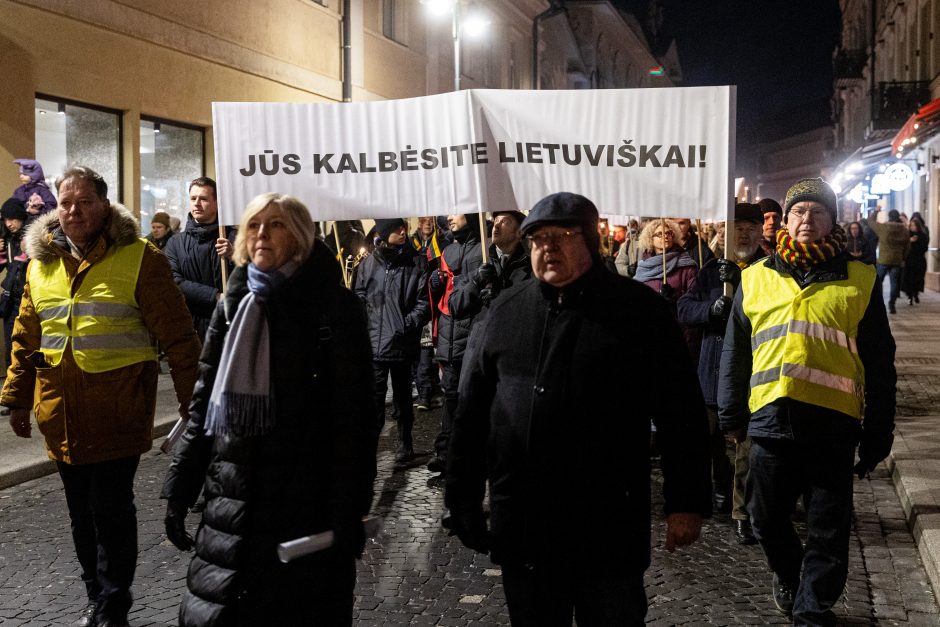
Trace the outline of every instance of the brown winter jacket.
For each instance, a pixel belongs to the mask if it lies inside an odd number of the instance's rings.
[[[40,320],[34,307],[28,277],[12,336],[12,362],[0,396],[0,405],[16,408],[32,408],[52,459],[71,464],[86,464],[142,454],[151,448],[157,386],[158,362],[148,361],[100,373],[85,372],[76,365],[69,342],[59,366],[37,367],[41,337]],[[200,346],[183,298],[173,279],[168,262],[156,248],[151,245],[144,250],[135,295],[144,324],[166,354],[180,407],[188,406],[196,378]],[[104,257],[110,246],[130,245],[140,237],[139,225],[133,215],[123,206],[111,204],[112,213],[104,230],[80,262],[71,255],[55,211],[36,221],[26,232],[24,243],[32,263],[55,264],[61,257],[72,283],[73,294],[87,275],[89,268]]]

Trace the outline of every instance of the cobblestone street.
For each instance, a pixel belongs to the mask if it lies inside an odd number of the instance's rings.
[[[369,546],[360,567],[356,608],[357,625],[509,625],[499,572],[485,556],[474,554],[439,530],[442,490],[426,485],[430,475],[423,465],[427,455],[407,469],[396,469],[392,461],[394,425],[382,439],[374,511],[385,518],[385,529],[378,542]],[[59,477],[50,475],[0,492],[0,582],[0,622],[4,625],[69,625],[83,604],[83,590],[73,552]],[[702,541],[670,555],[662,549],[662,523],[655,524],[652,565],[646,577],[650,607],[648,619],[651,625],[700,624],[787,624],[769,599],[770,578],[758,547],[739,547],[734,541],[729,517],[720,515],[705,523]],[[880,467],[870,480],[856,482],[856,509],[849,583],[837,614],[845,625],[937,625],[937,607],[887,471]],[[163,538],[163,503],[157,499],[168,458],[153,451],[143,458],[137,478],[140,557],[134,589],[136,599],[130,622],[134,627],[175,625],[179,596],[184,586],[189,554],[180,554]],[[437,411],[417,415],[416,444],[419,451],[429,452],[438,417]],[[188,523],[195,528],[197,516],[191,515]]]

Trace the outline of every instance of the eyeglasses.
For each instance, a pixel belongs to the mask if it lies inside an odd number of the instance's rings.
[[[664,237],[663,233],[659,232],[652,234],[653,239],[654,238],[662,238]],[[665,237],[669,238],[673,238],[674,236],[672,232],[666,232]]]
[[[829,213],[826,209],[812,209],[796,208],[790,210],[789,215],[793,217],[800,222],[804,221],[808,218],[810,218],[814,221]]]
[[[527,236],[526,239],[531,246],[538,248],[545,248],[550,245],[554,246],[558,246],[569,242],[573,242],[575,237],[584,233],[580,230],[566,230],[562,231],[547,233],[538,233]]]

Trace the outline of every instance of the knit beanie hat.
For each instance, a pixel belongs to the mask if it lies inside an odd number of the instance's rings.
[[[778,202],[771,198],[763,198],[756,203],[760,207],[762,214],[771,213],[775,213],[781,216],[783,215],[783,210]]]
[[[2,207],[0,207],[0,216],[4,219],[17,219],[26,222],[28,218],[28,214],[23,204],[15,198],[12,197],[3,202]]]
[[[832,217],[834,223],[837,222],[837,210],[838,202],[836,194],[830,185],[821,178],[807,178],[799,181],[790,188],[786,195],[784,216],[786,216],[794,204],[805,201],[814,201],[820,203],[828,209]]]
[[[763,225],[763,213],[757,204],[745,203],[738,203],[735,205],[734,218],[735,222],[750,222],[759,225]]]
[[[377,219],[375,222],[375,231],[378,237],[387,242],[389,236],[397,229],[406,225],[405,221],[401,218],[394,218],[392,219]]]
[[[157,223],[161,224],[167,228],[167,229],[171,229],[170,217],[167,213],[163,212],[156,212],[153,216],[151,220],[151,224]]]

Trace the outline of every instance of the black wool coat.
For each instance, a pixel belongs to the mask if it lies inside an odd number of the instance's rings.
[[[532,274],[530,259],[524,244],[520,242],[515,250],[501,263],[498,259],[497,248],[491,244],[488,251],[490,261],[496,268],[498,275],[493,296],[498,296],[501,292],[530,278]],[[465,319],[476,316],[484,311],[484,302],[479,288],[471,281],[463,281],[459,289],[455,289],[448,300],[452,315],[459,319]]]
[[[560,290],[534,279],[505,291],[491,306],[486,318],[474,332],[459,384],[460,397],[449,451],[445,503],[453,511],[479,512],[488,480],[490,490],[492,558],[496,563],[566,566],[575,563],[624,572],[643,572],[650,561],[650,419],[657,423],[657,444],[661,452],[666,512],[693,512],[708,516],[711,507],[707,417],[694,370],[679,327],[665,302],[648,287],[604,270],[599,261],[588,274]]]
[[[196,538],[195,555],[189,567],[186,591],[180,609],[180,625],[237,625],[240,599],[257,584],[259,576],[272,580],[310,576],[326,560],[337,561],[337,547],[284,566],[277,561],[276,544],[331,529],[338,534],[355,527],[370,508],[376,471],[377,437],[373,405],[373,376],[366,320],[359,300],[341,285],[340,267],[325,246],[316,245],[311,255],[292,276],[269,296],[266,306],[271,342],[271,375],[277,410],[275,428],[265,436],[243,437],[232,434],[209,436],[203,431],[208,403],[228,328],[227,318],[233,318],[239,303],[248,293],[246,267],[238,267],[231,275],[227,294],[214,313],[200,360],[200,378],[194,390],[187,430],[176,448],[161,497],[190,507],[204,485],[206,508]],[[290,615],[289,608],[271,608],[269,616]],[[350,565],[355,554],[345,555]],[[309,602],[297,597],[297,604]]]

